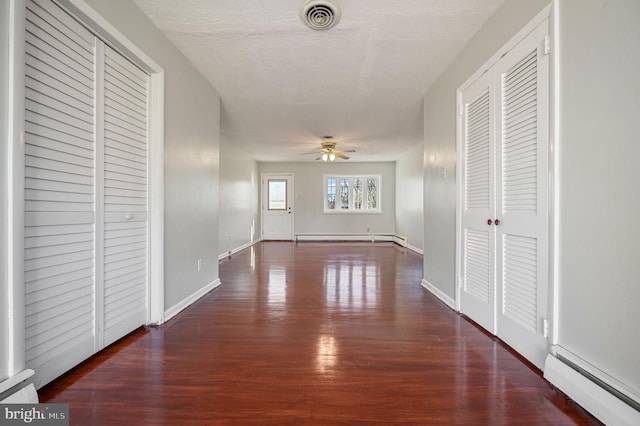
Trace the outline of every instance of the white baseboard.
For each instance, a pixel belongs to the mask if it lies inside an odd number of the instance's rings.
[[[393,235],[393,242],[403,247],[409,248],[408,247],[407,237],[397,235]]]
[[[219,261],[223,260],[239,252],[256,244],[262,240],[260,239],[259,239],[252,242],[247,243],[239,247],[233,249],[227,252],[220,254],[218,258]]]
[[[354,234],[350,233],[338,234],[296,234],[296,241],[371,241],[393,241],[393,236],[375,236],[371,234]]]
[[[416,247],[410,244],[406,236],[394,235],[393,237],[393,241],[397,244],[401,246],[409,249],[421,255],[423,255],[423,250]]]
[[[447,295],[432,284],[427,281],[423,278],[421,285],[433,294],[444,303],[452,309],[457,312],[456,305],[455,301]]]
[[[407,249],[408,248],[413,251],[421,255],[424,255],[423,250],[411,245],[407,245]]]
[[[562,357],[573,363],[574,360],[565,357],[571,352],[553,346],[552,351],[557,355],[549,354],[546,359],[544,371],[544,378],[605,424],[612,425],[640,425],[640,412],[588,377],[590,375],[598,380],[599,370],[594,367],[592,371],[586,370],[587,375],[583,374],[573,367],[562,361]],[[573,364],[579,368],[583,370],[584,366]],[[556,357],[561,352],[561,358]],[[630,400],[634,399],[629,395]]]
[[[399,245],[406,246],[406,242],[403,238],[391,233],[370,234],[372,233],[319,233],[315,234],[308,233],[310,234],[296,234],[295,239],[298,241],[357,241],[380,242],[397,242]]]
[[[219,286],[221,283],[220,279],[218,278],[192,294],[175,305],[166,310],[164,316],[164,322],[166,323],[176,315],[189,306],[195,302],[207,293]]]

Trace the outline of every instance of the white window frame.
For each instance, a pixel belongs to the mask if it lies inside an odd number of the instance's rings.
[[[382,176],[379,174],[357,175],[347,175],[325,174],[322,181],[323,189],[323,196],[322,201],[323,209],[323,213],[328,214],[382,214],[381,198],[382,196]],[[375,209],[368,209],[365,201],[361,209],[354,209],[353,182],[356,179],[366,180],[369,179],[376,179],[377,204]],[[342,179],[349,179],[349,205],[347,209],[328,209],[328,179],[336,179],[336,199],[339,195],[339,181]],[[366,194],[367,188],[363,188]]]

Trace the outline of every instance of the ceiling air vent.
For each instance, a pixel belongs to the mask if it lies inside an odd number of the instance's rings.
[[[300,16],[303,23],[313,30],[326,30],[331,28],[338,24],[341,16],[340,9],[335,3],[329,0],[309,0],[304,4],[300,10]]]

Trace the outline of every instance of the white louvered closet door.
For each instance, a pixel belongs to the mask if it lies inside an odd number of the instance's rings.
[[[112,49],[106,47],[104,59],[104,220],[104,338],[103,345],[108,345],[146,322],[147,316],[148,262],[147,183],[147,98],[148,76]]]
[[[496,67],[499,91],[497,98],[498,108],[501,113],[497,127],[497,160],[496,187],[498,191],[496,211],[501,223],[496,229],[496,279],[499,291],[497,295],[497,335],[537,366],[542,367],[547,351],[547,345],[543,322],[547,316],[548,294],[548,145],[548,56],[544,51],[544,40],[548,33],[548,21],[545,21],[499,61]]]
[[[462,236],[461,282],[460,303],[461,311],[485,328],[493,333],[495,328],[494,227],[486,221],[494,216],[494,164],[493,123],[492,86],[490,73],[486,73],[462,93],[462,133],[463,137],[460,157],[462,166]]]
[[[95,101],[94,59],[95,39],[91,34],[49,1],[29,1],[26,13],[26,57],[25,212],[26,364],[36,371],[36,382],[45,383],[93,354],[95,350],[94,318],[95,276],[94,264],[95,252]]]
[[[35,385],[42,386],[114,341],[147,321],[147,75],[112,50],[50,0],[30,0],[26,2],[25,67],[25,262],[26,364],[36,372]]]
[[[548,314],[548,203],[548,84],[549,78],[548,57],[544,50],[545,38],[548,33],[548,21],[544,21],[461,93],[461,177],[460,272],[460,310],[486,329],[499,337],[538,367],[542,367],[547,351],[544,322]]]

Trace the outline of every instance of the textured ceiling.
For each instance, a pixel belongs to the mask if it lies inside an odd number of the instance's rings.
[[[133,0],[167,36],[220,93],[222,101],[221,131],[223,138],[240,147],[260,161],[313,161],[314,155],[299,155],[318,148],[323,135],[333,135],[338,142],[338,148],[355,149],[350,161],[389,161],[423,140],[422,96],[429,87],[504,0],[336,0],[342,12],[341,22],[334,28],[326,31],[313,31],[300,22],[299,11],[305,0]]]

